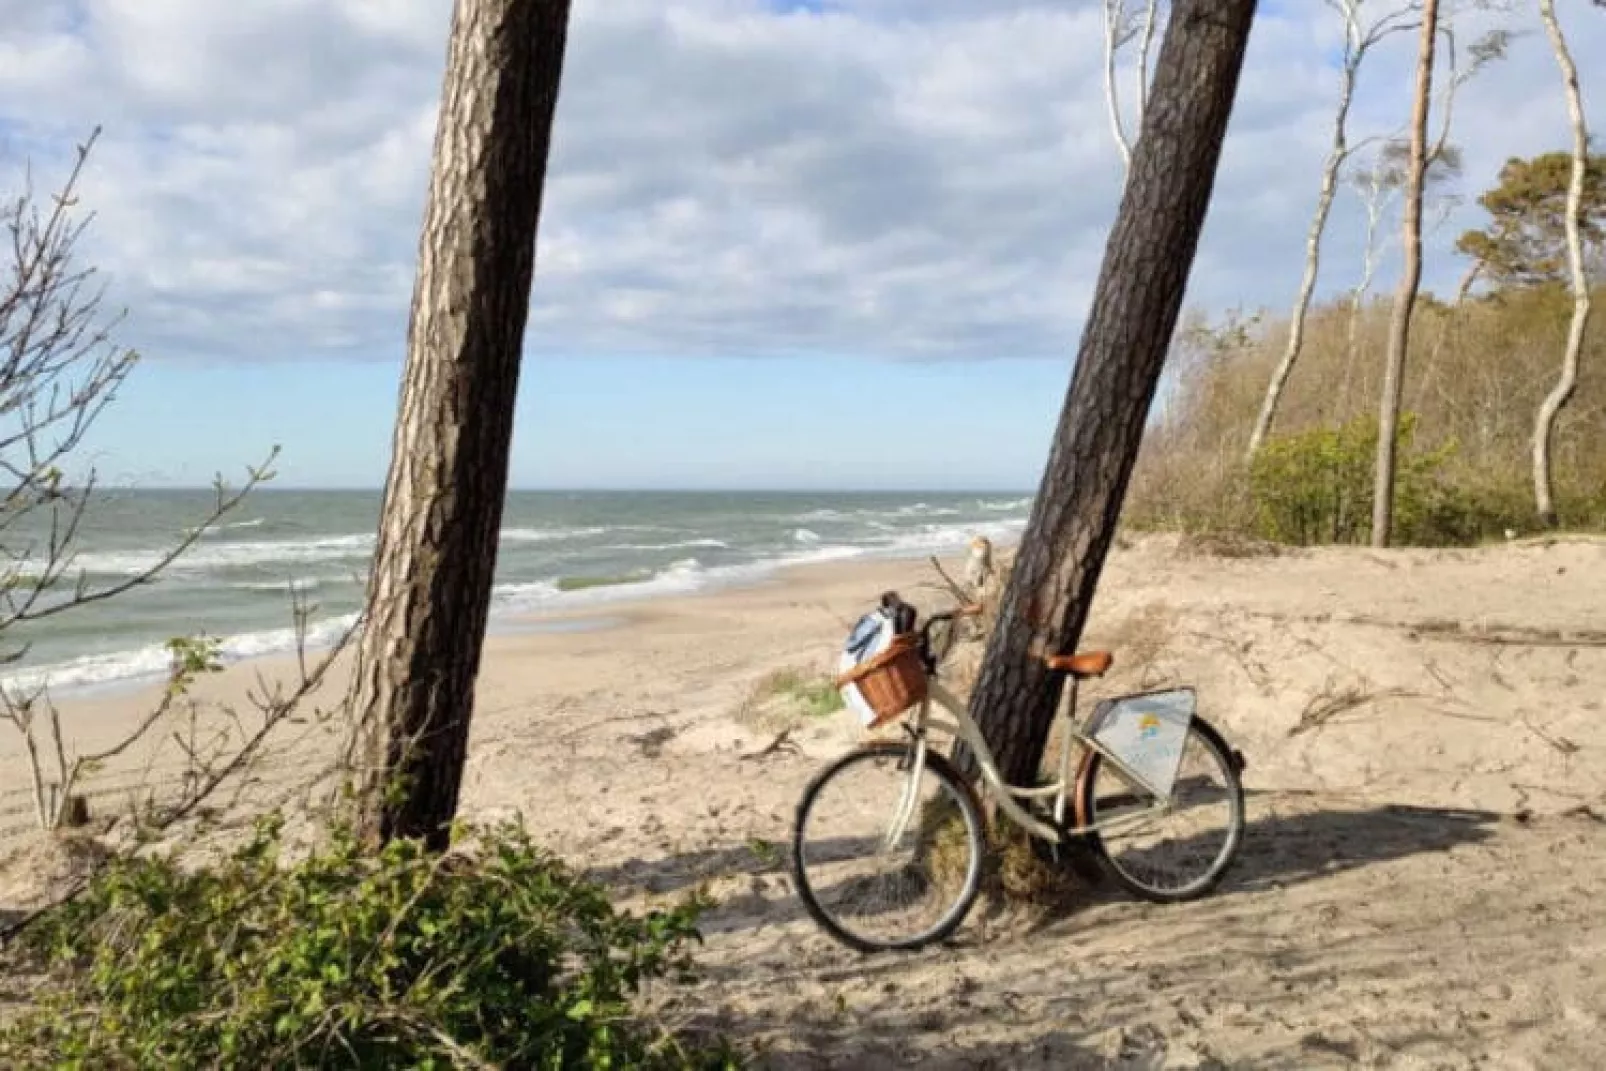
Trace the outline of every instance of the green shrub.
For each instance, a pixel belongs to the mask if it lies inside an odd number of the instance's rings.
[[[110,1069],[351,1067],[356,1068],[679,1068],[736,1066],[728,1050],[699,1049],[648,1029],[631,1016],[629,1001],[647,979],[685,976],[700,901],[637,917],[614,910],[602,888],[583,881],[534,846],[520,825],[467,830],[469,847],[438,856],[405,839],[369,856],[344,832],[300,862],[281,864],[279,824],[265,821],[249,843],[214,866],[187,872],[171,859],[121,860],[108,867],[82,897],[39,922],[26,940],[29,951],[49,963],[52,981],[29,1012],[0,1033],[0,1066]]]
[[[1336,429],[1320,427],[1266,441],[1250,468],[1250,483],[1257,533],[1266,538],[1296,545],[1363,542],[1370,525],[1372,467],[1377,433],[1375,422],[1355,421]]]
[[[1318,427],[1267,441],[1249,470],[1256,534],[1271,540],[1298,545],[1366,543],[1370,537],[1378,427],[1376,420],[1367,416],[1336,428]],[[1453,440],[1428,453],[1414,449],[1415,414],[1404,413],[1397,428],[1394,512],[1394,542],[1415,545],[1472,544],[1507,519],[1502,507],[1451,483],[1443,473],[1457,450]]]
[[[785,700],[803,714],[812,717],[823,717],[842,710],[845,704],[840,691],[829,676],[807,674],[797,669],[788,667],[776,670],[766,675],[755,684],[749,697],[749,703],[759,703],[778,698]]]

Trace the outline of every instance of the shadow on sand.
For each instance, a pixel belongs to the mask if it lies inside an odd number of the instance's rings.
[[[1293,1007],[1340,967],[1352,978],[1374,974],[1376,985],[1422,1000],[1439,981],[1435,971],[1403,972],[1395,960],[1350,955],[1376,936],[1336,932],[1313,949],[1265,949],[1260,928],[1268,913],[1253,899],[1364,868],[1486,841],[1495,836],[1502,816],[1489,812],[1390,805],[1321,810],[1313,799],[1289,799],[1285,810],[1273,796],[1256,797],[1242,852],[1221,886],[1162,941],[1143,945],[1136,958],[1054,959],[1056,980],[1034,994],[1031,1014],[1021,1016],[998,976],[986,974],[990,953],[962,937],[956,945],[916,953],[929,981],[923,992],[903,985],[912,962],[903,955],[857,955],[799,949],[795,931],[777,930],[733,963],[710,968],[708,978],[740,983],[757,959],[765,961],[765,985],[805,978],[796,999],[754,1002],[731,1015],[711,1014],[698,1024],[738,1039],[777,1039],[777,1051],[760,1051],[753,1066],[778,1070],[919,1066],[928,1071],[968,1068],[1113,1068],[1142,1071],[1178,1066],[1224,1067],[1202,1048],[1208,1037],[1178,1038],[1172,1025],[1154,1023],[1152,1003],[1142,996],[1157,984],[1177,1003],[1218,1000],[1209,981],[1219,973],[1224,946],[1241,956],[1267,956],[1269,981],[1251,994],[1269,1009]],[[635,862],[598,877],[653,882],[663,891],[690,886],[714,873],[758,879],[768,894],[731,896],[707,918],[706,933],[776,927],[802,915],[797,899],[780,877],[786,859],[743,846]],[[1312,1032],[1256,1065],[1280,1071],[1353,1064],[1360,1058],[1347,1038]],[[1096,894],[1030,928],[1053,931],[1048,947],[1072,949],[1076,933],[1058,927],[1094,904],[1117,905],[1128,897],[1108,881]],[[1117,926],[1146,915],[1147,905],[1131,904],[1097,922]],[[951,980],[979,975],[990,980],[971,990]],[[706,994],[687,997],[693,1017]],[[831,992],[845,992],[849,998],[833,1006]],[[1409,1041],[1433,1048],[1427,1035]]]
[[[1355,869],[1415,855],[1440,852],[1489,838],[1501,816],[1493,812],[1394,805],[1382,805],[1359,809],[1312,810],[1288,815],[1262,814],[1248,823],[1241,852],[1214,895],[1219,897],[1299,884]],[[783,845],[756,843],[682,853],[655,860],[630,860],[617,866],[592,870],[588,876],[606,886],[633,886],[658,894],[687,891],[708,880],[747,877],[755,879],[751,891],[728,897],[705,919],[705,932],[715,933],[762,925],[782,924],[802,917],[802,909],[789,887],[789,854]],[[1093,901],[1126,897],[1111,881],[1105,881]]]

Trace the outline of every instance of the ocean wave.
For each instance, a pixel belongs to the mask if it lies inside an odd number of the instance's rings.
[[[693,539],[684,541],[656,544],[617,544],[605,546],[598,549],[609,551],[655,551],[704,548],[719,549],[731,549],[729,543],[716,539]]]
[[[233,589],[258,593],[284,594],[292,592],[301,593],[319,590],[329,579],[320,577],[297,577],[267,582],[250,582],[230,585]]]
[[[1023,517],[968,525],[926,525],[917,531],[901,533],[887,537],[876,550],[879,555],[894,556],[918,551],[929,552],[963,549],[975,536],[984,536],[995,541],[1008,541],[1024,529],[1026,521]]]
[[[891,514],[897,516],[955,516],[960,515],[962,511],[951,507],[934,507],[922,502],[900,507]]]
[[[84,656],[61,663],[0,674],[0,689],[14,695],[25,694],[47,685],[53,690],[74,690],[165,677],[171,669],[171,653],[164,644],[152,644],[133,649]],[[297,643],[297,630],[288,627],[237,634],[222,638],[219,651],[220,658],[225,664],[294,651]],[[357,621],[358,614],[347,614],[310,623],[303,640],[308,650],[326,649],[336,643]]]
[[[575,583],[575,578],[554,577],[533,581],[498,584],[493,595],[493,609],[503,613],[540,613],[604,603],[688,594],[756,582],[786,568],[868,557],[896,557],[901,555],[962,549],[976,534],[1004,542],[1024,528],[1024,519],[1009,519],[970,525],[926,525],[916,532],[904,531],[884,536],[874,543],[823,543],[817,534],[803,530],[810,538],[798,538],[808,549],[759,559],[751,562],[710,567],[695,558],[686,558],[638,579],[627,575],[608,576],[605,583]]]
[[[293,540],[238,540],[197,543],[165,568],[164,573],[183,575],[274,565],[367,560],[372,554],[376,540],[374,533],[347,533]],[[95,576],[126,577],[142,575],[161,561],[171,547],[123,551],[87,552],[75,555],[66,571],[68,576],[83,572]],[[588,537],[614,530],[606,527],[542,529],[510,528],[500,532],[503,543],[543,543]],[[35,578],[44,569],[41,563],[24,563],[18,575]]]
[[[210,524],[198,529],[193,527],[184,529],[185,536],[199,535],[204,538],[218,535],[228,531],[256,529],[265,523],[265,518],[258,517],[242,521]]]
[[[915,530],[880,532],[866,541],[824,543],[817,534],[801,528],[793,532],[798,549],[743,563],[709,567],[695,557],[684,557],[657,571],[610,576],[607,584],[563,584],[559,576],[498,584],[492,593],[494,618],[557,612],[603,604],[685,595],[760,582],[778,571],[798,566],[871,557],[892,557],[960,549],[976,534],[1004,541],[1024,528],[1025,519],[1009,518],[969,525],[928,523]],[[0,674],[0,687],[14,691],[33,688],[47,681],[53,689],[82,689],[161,677],[168,671],[170,655],[163,645],[153,644],[134,649],[86,656],[61,663]],[[295,645],[294,630],[279,628],[228,636],[221,647],[225,662],[289,652]],[[303,591],[345,582],[326,574],[230,585],[261,593],[283,593],[294,583]],[[354,614],[316,621],[306,637],[309,647],[328,647],[355,619]],[[367,537],[347,536],[289,544],[303,551],[356,552]]]
[[[514,527],[501,529],[500,536],[501,542],[522,543],[541,543],[583,538],[604,534],[615,529],[607,527],[561,528],[547,529]]]
[[[807,544],[817,544],[821,542],[821,538],[817,533],[805,528],[799,528],[793,532],[793,539],[797,542]]]
[[[1031,496],[1017,499],[1002,501],[979,501],[977,505],[979,509],[991,512],[1013,512],[1028,509],[1034,500]]]
[[[691,594],[758,581],[783,568],[861,557],[869,552],[869,548],[843,545],[826,545],[807,551],[733,565],[707,567],[695,558],[682,559],[639,580],[623,581],[564,590],[560,578],[529,582],[500,584],[495,588],[493,607],[503,613],[532,613],[593,605],[601,603]]]
[[[276,564],[355,560],[371,555],[374,539],[373,534],[351,534],[301,540],[273,540],[210,543],[194,546],[169,565],[164,572],[176,574],[191,574],[222,569]],[[151,570],[168,551],[147,549],[138,551],[90,552],[74,555],[66,572],[106,576],[136,576]]]

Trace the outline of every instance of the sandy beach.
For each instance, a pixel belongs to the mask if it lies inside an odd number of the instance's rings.
[[[656,1012],[715,1026],[761,1046],[768,1067],[1593,1067],[1606,1012],[1606,920],[1597,895],[1605,880],[1606,541],[1562,538],[1461,551],[1326,549],[1231,557],[1167,536],[1123,542],[1109,561],[1086,644],[1114,649],[1117,663],[1099,695],[1185,682],[1198,687],[1202,711],[1246,754],[1251,824],[1243,855],[1218,894],[1195,904],[1156,908],[1101,887],[1065,913],[1028,920],[978,910],[951,946],[910,956],[865,957],[834,945],[800,912],[779,852],[807,777],[860,735],[845,712],[815,718],[753,703],[755,686],[779,669],[826,673],[851,622],[889,587],[927,611],[949,604],[924,560],[874,560],[794,569],[758,586],[608,608],[571,631],[514,631],[490,638],[485,653],[461,811],[472,820],[522,814],[541,841],[636,904],[706,885],[721,903],[707,919],[703,981],[652,995]],[[10,728],[0,736],[0,850],[21,853],[0,870],[0,910],[19,910],[53,878],[35,865],[25,758]],[[63,701],[63,720],[80,751],[109,742],[151,706],[154,689]],[[134,787],[175,770],[171,745],[162,757],[130,754],[87,782],[94,815],[113,816]],[[302,727],[270,749],[258,799],[327,750],[328,734]],[[238,702],[256,677],[286,673],[284,661],[239,665],[198,685],[202,702]]]

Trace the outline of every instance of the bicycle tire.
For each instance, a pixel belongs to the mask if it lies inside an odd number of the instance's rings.
[[[1245,827],[1244,795],[1240,775],[1242,760],[1216,729],[1203,719],[1195,716],[1189,726],[1189,736],[1198,739],[1215,759],[1227,788],[1231,814],[1227,843],[1204,872],[1180,889],[1162,889],[1146,884],[1130,873],[1112,856],[1104,837],[1096,831],[1083,834],[1111,877],[1135,896],[1154,903],[1178,903],[1199,899],[1215,889],[1241,850]],[[1078,787],[1080,816],[1091,824],[1097,821],[1096,788],[1102,757],[1095,751],[1090,757]]]
[[[897,758],[902,762],[912,757],[913,745],[892,742],[870,744],[845,754],[815,774],[806,788],[795,811],[791,851],[792,872],[799,897],[808,915],[826,932],[841,943],[860,952],[913,951],[947,939],[963,924],[978,896],[987,845],[986,828],[973,789],[944,756],[928,750],[924,762],[924,772],[937,777],[959,809],[965,829],[964,843],[970,854],[960,892],[936,924],[919,933],[888,940],[867,936],[843,924],[821,901],[809,873],[805,851],[808,820],[822,790],[839,775],[857,764],[878,759]]]

